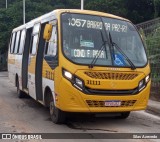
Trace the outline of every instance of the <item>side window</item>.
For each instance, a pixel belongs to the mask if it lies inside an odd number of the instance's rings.
[[[38,38],[38,34],[34,35],[33,39],[32,50],[31,54],[35,55],[36,54],[37,46]]]
[[[16,39],[14,52],[15,54],[18,53],[19,40],[20,36],[20,31],[18,31],[17,34]]]
[[[24,47],[25,40],[26,34],[26,30],[24,30],[26,29],[22,30],[21,35],[19,48],[19,52],[17,53],[22,54]]]
[[[8,50],[11,54],[11,45],[12,41],[13,33],[11,33],[9,45],[9,50]]]
[[[13,33],[12,38],[11,46],[10,53],[13,53],[14,49],[15,39],[16,33]]]
[[[35,25],[33,29],[32,38],[32,45],[31,52],[29,52],[33,55],[35,55],[37,50],[38,41],[39,37],[40,25],[40,23],[39,23]]]
[[[48,46],[47,55],[54,56],[57,54],[57,31],[56,26],[53,26],[51,38],[48,44]]]

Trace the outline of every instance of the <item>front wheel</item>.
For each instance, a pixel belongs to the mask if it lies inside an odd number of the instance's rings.
[[[53,97],[54,96],[50,95],[50,114],[52,121],[56,124],[64,123],[65,122],[65,118],[66,118],[65,112],[62,111],[56,107],[54,103]]]

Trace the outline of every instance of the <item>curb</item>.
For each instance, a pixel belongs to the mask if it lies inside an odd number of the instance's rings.
[[[146,109],[146,112],[148,112],[152,114],[160,116],[160,102],[151,100],[149,100],[148,105]]]

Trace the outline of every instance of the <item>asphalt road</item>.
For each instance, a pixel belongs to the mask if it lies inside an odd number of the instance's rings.
[[[88,116],[81,114],[72,114],[72,117],[69,118],[66,124],[58,125],[54,124],[51,120],[49,114],[49,110],[31,98],[27,98],[19,99],[16,93],[16,88],[10,82],[7,75],[7,72],[0,72],[0,133],[67,133],[86,133],[90,134],[95,133],[160,133],[160,117],[155,115],[150,114],[144,111],[136,111],[131,113],[129,117],[125,120],[120,120],[110,116],[100,116],[94,117]],[[129,141],[150,142],[155,141],[160,141],[155,139],[139,139],[137,140],[133,139]],[[87,141],[90,142],[90,141],[95,142],[100,141],[104,142],[107,141],[118,141],[116,140],[96,139],[86,140]],[[65,139],[61,140],[40,140],[43,141],[65,141],[71,142],[76,140]],[[118,140],[119,141],[127,141],[129,140]],[[76,141],[85,141],[81,139]]]

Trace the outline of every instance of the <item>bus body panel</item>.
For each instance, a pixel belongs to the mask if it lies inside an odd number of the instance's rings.
[[[33,56],[32,58],[30,55],[29,59],[28,72],[28,87],[30,96],[31,96],[35,99],[36,99],[36,95],[35,84],[35,71],[36,57]]]
[[[42,101],[45,106],[46,89],[50,89],[54,98],[55,106],[61,110],[68,112],[124,112],[128,111],[141,110],[146,108],[149,96],[151,80],[148,82],[146,87],[141,91],[136,94],[107,94],[87,94],[75,87],[73,83],[65,78],[63,74],[63,69],[69,72],[74,76],[78,77],[84,81],[84,86],[93,90],[117,90],[117,92],[120,90],[131,90],[138,87],[138,83],[148,75],[150,74],[150,68],[148,62],[146,66],[133,70],[128,67],[120,67],[98,66],[94,66],[92,69],[87,65],[76,64],[68,60],[64,55],[62,48],[62,40],[61,17],[61,13],[67,12],[70,13],[79,13],[89,15],[94,15],[108,17],[117,19],[127,21],[126,19],[116,16],[99,12],[88,11],[72,10],[55,10],[28,23],[24,25],[14,29],[13,32],[16,32],[26,27],[27,33],[30,29],[30,37],[25,45],[25,49],[24,50],[25,54],[19,55],[8,53],[8,67],[9,77],[12,82],[15,82],[15,78],[16,74],[18,75],[20,84],[20,89],[23,91],[28,88],[28,94],[36,100]],[[55,66],[51,65],[45,55],[46,46],[42,41],[42,34],[45,24],[55,19],[57,20],[58,37],[57,46],[58,50],[57,54],[58,58],[58,64]],[[39,34],[40,34],[36,49],[39,55],[30,55],[32,35],[32,29],[36,23],[40,23],[40,27],[43,29]],[[85,72],[96,73],[105,74],[105,73],[114,75],[116,76],[109,79],[98,79],[93,77]],[[117,74],[121,73],[126,74],[137,74],[134,78],[129,80],[115,79]],[[107,106],[107,101],[121,101],[121,106],[111,107]]]
[[[8,59],[9,57],[8,64],[8,68],[9,78],[13,84],[14,83],[16,86],[16,76],[18,77],[17,80],[18,78],[19,84],[20,89],[22,89],[22,75],[21,71],[22,65],[22,55],[12,54],[7,55],[9,56]]]
[[[15,55],[11,54],[9,54],[8,57],[8,73],[10,81],[14,84],[15,84]]]
[[[112,95],[108,94],[104,95],[97,94],[97,95],[87,95],[78,90],[73,86],[66,79],[62,79],[61,83],[61,88],[59,94],[61,94],[61,95],[57,95],[58,101],[60,105],[57,105],[58,108],[64,111],[71,112],[118,112],[129,111],[142,110],[146,108],[148,102],[150,87],[151,81],[149,82],[147,86],[143,91],[136,95],[130,95],[132,94],[124,95]],[[105,106],[105,102],[108,101],[117,101],[117,100],[122,102],[124,104],[118,107],[117,106],[113,107],[114,106],[109,107]],[[66,96],[66,97],[62,97],[64,96]]]
[[[44,91],[43,97],[43,101],[45,97],[44,94],[45,96],[45,90],[48,86],[49,87],[52,93],[54,98],[55,98],[55,94],[54,93],[55,88],[54,85],[55,87],[54,81],[55,83],[54,78],[54,69],[53,71],[44,59],[43,61],[43,65],[42,69],[43,67],[42,76],[43,78],[42,79],[43,93]]]

